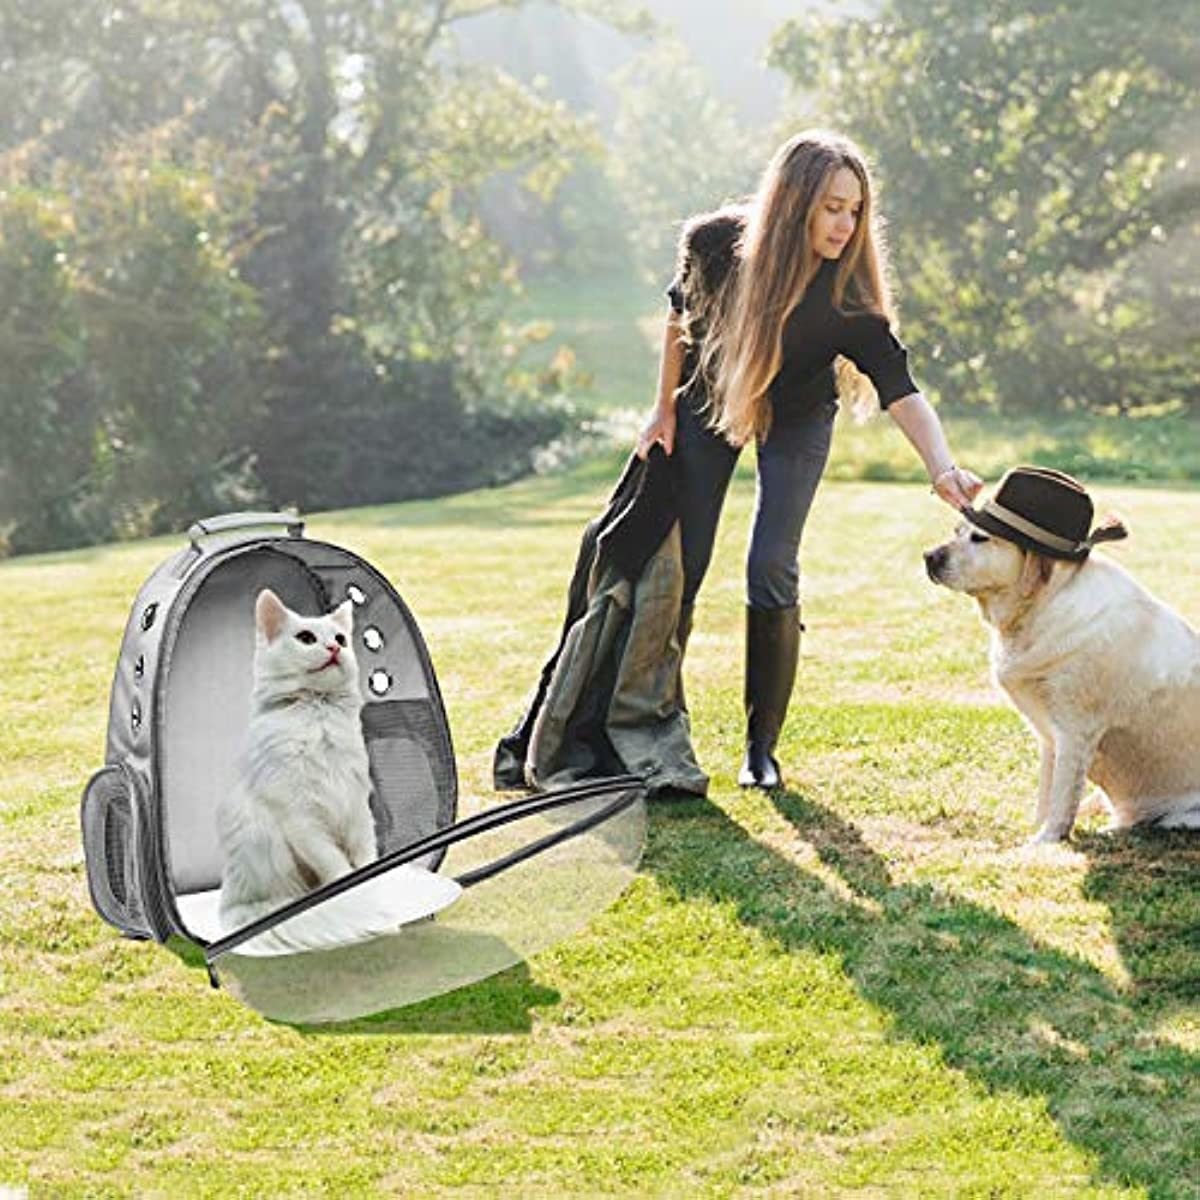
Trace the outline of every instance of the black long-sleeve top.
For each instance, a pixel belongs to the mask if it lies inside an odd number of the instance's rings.
[[[837,400],[833,361],[840,354],[851,360],[874,384],[882,408],[918,390],[908,370],[906,348],[895,335],[886,316],[868,311],[841,311],[833,305],[832,292],[837,260],[825,259],[801,299],[785,320],[782,335],[783,361],[767,392],[778,417],[801,412]],[[744,223],[744,209],[727,209],[689,222],[681,240],[675,276],[666,292],[674,311],[682,313],[698,290],[711,297],[735,262],[735,243]],[[684,362],[685,380],[695,371],[696,346],[691,346]]]

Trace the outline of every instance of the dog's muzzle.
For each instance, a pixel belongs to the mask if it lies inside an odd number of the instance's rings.
[[[948,555],[947,547],[942,546],[924,553],[924,559],[927,574],[933,582],[938,583],[942,581],[942,574],[946,566]]]

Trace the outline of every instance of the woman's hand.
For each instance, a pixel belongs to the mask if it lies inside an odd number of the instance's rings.
[[[983,487],[982,481],[972,472],[955,467],[953,457],[935,410],[920,392],[914,392],[890,404],[887,410],[919,454],[931,479],[932,491],[945,502],[957,510],[967,507]]]
[[[972,472],[952,465],[933,477],[931,490],[941,499],[955,509],[960,510],[970,505],[974,498],[983,488],[983,481]]]
[[[656,405],[649,421],[639,436],[636,448],[637,457],[645,459],[654,443],[661,444],[666,454],[670,456],[673,451],[676,428],[676,413],[673,406]]]

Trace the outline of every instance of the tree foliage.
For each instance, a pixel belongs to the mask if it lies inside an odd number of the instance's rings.
[[[41,188],[14,187],[0,206],[0,294],[6,298],[0,323],[0,404],[4,433],[0,443],[0,501],[14,527],[9,536],[14,550],[70,545],[115,533],[145,531],[241,500],[248,480],[249,440],[258,404],[252,347],[261,327],[256,295],[238,276],[236,246],[247,213],[198,160],[189,170],[173,167],[141,146],[125,145],[92,173],[61,162]]]
[[[387,451],[374,446],[375,472],[353,470],[355,449],[387,405],[387,427],[424,451],[415,478],[398,450],[390,480],[390,499],[518,473],[561,414],[517,419],[514,397],[540,404],[539,388],[505,372],[518,331],[503,319],[503,294],[514,282],[513,266],[479,219],[479,191],[496,171],[514,172],[532,195],[547,197],[589,144],[589,129],[561,106],[497,71],[460,65],[447,48],[452,23],[497,5],[481,0],[136,0],[127,3],[0,0],[0,168],[8,185],[0,199],[0,258],[17,282],[6,290],[1,338],[41,326],[43,347],[0,391],[0,485],[13,546],[50,545],[164,527],[234,494],[275,503],[342,504],[380,495]],[[76,450],[64,480],[17,445],[42,434],[8,432],[30,408]],[[464,457],[463,440],[496,437],[491,469],[487,452]],[[559,377],[542,376],[540,391],[555,391]]]
[[[609,173],[631,217],[631,240],[638,263],[650,278],[659,278],[672,262],[675,236],[680,223],[689,213],[707,210],[751,192],[769,151],[764,134],[742,128],[731,105],[716,94],[711,81],[679,41],[663,39],[650,46],[616,74],[615,81],[620,98],[609,158]]]
[[[1128,0],[1069,5],[1043,0],[888,0],[873,16],[797,20],[781,28],[773,42],[772,61],[815,94],[820,117],[863,142],[878,162],[905,318],[931,381],[957,400],[1029,407],[1131,408],[1166,403],[1197,405],[1200,393],[1192,364],[1200,347],[1200,296],[1195,269],[1200,257],[1200,11],[1191,0],[1170,0],[1149,12]]]

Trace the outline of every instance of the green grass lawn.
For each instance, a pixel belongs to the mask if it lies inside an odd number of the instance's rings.
[[[1031,737],[987,682],[985,633],[969,602],[925,582],[919,552],[948,533],[953,517],[918,485],[830,481],[819,494],[805,543],[805,651],[781,757],[790,787],[775,798],[739,792],[733,781],[740,751],[741,567],[753,488],[744,472],[736,478],[686,664],[697,751],[713,778],[710,799],[653,807],[643,863],[631,889],[580,934],[498,977],[415,1007],[329,1030],[269,1024],[166,949],[123,941],[90,911],[78,834],[78,793],[102,755],[110,676],[129,605],[142,579],[179,541],[168,538],[0,563],[0,1050],[0,1185],[27,1185],[32,1195],[575,1195],[947,1197],[1200,1196],[1200,839],[1098,832],[1091,818],[1064,848],[1026,848],[1037,763]],[[361,552],[394,580],[424,629],[448,705],[462,777],[464,811],[490,805],[491,748],[516,717],[556,634],[581,525],[606,495],[616,458],[563,475],[448,499],[314,516],[309,532]],[[1200,615],[1200,496],[1193,491],[1096,487],[1098,501],[1126,516],[1134,535],[1112,553],[1195,622]]]

